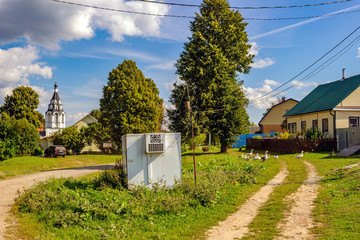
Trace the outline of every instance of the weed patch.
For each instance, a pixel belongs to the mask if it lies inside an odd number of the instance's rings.
[[[43,239],[98,239],[102,238],[117,239],[121,238],[134,239],[185,239],[195,235],[200,237],[203,231],[197,231],[214,224],[214,215],[234,210],[239,197],[239,192],[246,187],[256,182],[256,178],[264,169],[264,164],[255,162],[242,164],[233,162],[231,157],[217,157],[202,164],[198,171],[198,180],[196,186],[194,183],[192,170],[184,170],[182,181],[177,183],[174,187],[168,188],[165,183],[153,184],[151,189],[141,186],[128,190],[124,188],[121,176],[121,171],[108,170],[93,179],[55,179],[45,183],[41,183],[27,191],[16,200],[16,208],[19,215],[23,218],[33,218],[41,226],[36,237]],[[203,222],[198,220],[204,218]]]

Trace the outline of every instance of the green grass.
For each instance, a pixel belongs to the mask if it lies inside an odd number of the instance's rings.
[[[192,152],[184,152],[182,158],[183,182],[185,186],[172,190],[159,188],[154,192],[142,188],[132,191],[102,187],[93,187],[100,175],[94,178],[68,179],[55,180],[37,187],[21,199],[13,210],[18,213],[20,226],[13,229],[14,238],[35,239],[183,239],[203,239],[207,229],[226,219],[229,214],[235,212],[237,208],[278,173],[282,164],[287,166],[289,173],[283,185],[276,187],[269,200],[260,210],[258,215],[250,226],[250,233],[244,239],[272,239],[278,235],[276,227],[291,204],[283,201],[289,194],[294,193],[307,177],[306,168],[303,162],[296,159],[295,154],[281,155],[279,160],[271,159],[263,163],[256,162],[265,168],[256,175],[239,175],[238,172],[251,168],[253,162],[248,162],[237,157],[242,154],[235,149],[226,154],[220,154],[213,151],[206,153],[196,150],[196,161],[198,185],[195,189],[193,182],[193,161]],[[304,153],[304,159],[315,165],[319,174],[325,177],[320,181],[321,186],[314,213],[315,220],[318,225],[313,231],[318,239],[359,239],[360,225],[360,168],[342,170],[344,166],[353,164],[360,161],[359,156],[348,158],[328,157],[328,153]]]
[[[351,165],[360,161],[359,156],[345,158],[335,157],[331,158],[326,154],[312,154],[313,159],[309,159],[317,168],[321,176],[324,176],[321,182],[321,186],[314,211],[314,215],[316,226],[313,230],[315,236],[319,239],[333,240],[334,239],[341,239],[345,240],[352,239],[359,239],[360,227],[360,168],[358,167],[346,170],[342,167]]]
[[[143,188],[133,191],[105,188],[99,189],[93,187],[94,182],[87,179],[75,180],[55,180],[49,183],[41,185],[18,202],[21,226],[17,236],[25,238],[56,239],[98,239],[102,238],[113,239],[179,239],[202,238],[205,230],[223,220],[250,196],[261,187],[279,171],[280,166],[279,162],[274,160],[263,163],[246,162],[245,160],[238,158],[239,152],[232,151],[228,154],[201,154],[197,156],[198,178],[197,187],[193,185],[192,156],[184,155],[183,160],[183,186],[170,190],[149,191]],[[241,172],[246,171],[251,172],[259,167],[265,168],[256,175]],[[255,180],[256,184],[248,184]],[[120,212],[114,213],[114,209]]]
[[[249,230],[250,234],[243,238],[246,239],[272,239],[279,234],[277,230],[277,226],[280,221],[284,216],[284,212],[290,208],[290,202],[283,201],[285,197],[295,192],[299,188],[302,183],[307,177],[306,166],[303,161],[299,160],[293,155],[280,155],[279,158],[287,168],[289,172],[282,185],[274,188],[274,190],[266,204],[260,208],[258,214],[250,225]],[[307,153],[304,158],[308,155]]]
[[[0,179],[9,178],[32,173],[51,170],[58,169],[78,167],[109,163],[113,162],[122,157],[119,155],[69,155],[64,158],[63,157],[53,158],[48,158],[31,156],[17,157],[6,160],[0,162]]]

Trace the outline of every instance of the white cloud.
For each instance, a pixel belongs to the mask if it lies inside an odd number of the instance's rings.
[[[146,71],[151,69],[156,70],[175,70],[175,66],[176,60],[170,60],[172,61],[167,61],[157,64],[150,65],[146,67]]]
[[[79,39],[88,39],[94,36],[96,29],[101,29],[109,32],[113,41],[123,41],[124,35],[133,36],[159,36],[160,30],[160,17],[109,11],[59,3],[51,1],[35,0],[29,0],[25,1],[21,0],[0,0],[0,43],[7,43],[15,41],[20,38],[25,38],[30,44],[38,44],[50,49],[58,49],[60,41],[69,41]],[[119,0],[108,1],[106,0],[88,0],[85,4],[128,11],[154,13],[157,14],[166,14],[169,9],[166,5],[156,4],[150,4],[142,2]]]
[[[160,58],[147,53],[130,50],[124,49],[120,50],[116,50],[114,51],[113,49],[109,50],[102,51],[107,53],[108,54],[109,54],[126,58],[133,59],[137,59],[150,62],[161,62],[162,60]]]
[[[265,86],[266,85],[278,86],[281,84],[273,80],[267,79],[264,81]]]
[[[251,64],[251,67],[254,68],[261,68],[259,69],[265,68],[274,64],[276,62],[272,59],[270,58],[266,58],[264,59],[255,59],[254,63]]]
[[[256,55],[254,56],[258,55],[259,51],[261,48],[262,47],[258,46],[256,42],[252,42],[254,43],[250,43],[251,45],[251,49],[250,47],[249,53],[252,55]]]
[[[17,47],[6,50],[0,49],[0,88],[7,87],[11,87],[17,84],[29,84],[29,80],[28,77],[32,75],[37,75],[48,79],[52,77],[52,68],[46,66],[42,63],[36,61],[39,59],[38,53],[39,54],[38,50],[34,47],[28,46],[24,48]]]
[[[253,63],[251,65],[252,68],[261,68],[259,69],[265,68],[274,64],[275,62],[273,59],[269,58],[262,59],[260,58],[255,58]],[[251,47],[249,51],[249,54],[257,56],[262,48],[262,47],[257,44],[256,42],[252,42],[251,45]]]
[[[168,91],[172,91],[174,89],[174,85],[175,83],[177,84],[184,83],[184,81],[182,81],[179,77],[175,80],[170,82],[167,82],[165,83],[165,87]]]
[[[87,112],[75,112],[73,113],[66,113],[66,122],[67,122],[66,126],[68,127],[72,125],[83,118],[84,117],[89,113]]]
[[[249,100],[249,105],[253,106],[258,109],[265,109],[271,106],[272,103],[277,103],[278,99],[275,97],[271,97],[271,93],[267,96],[263,97],[262,96],[272,91],[273,90],[271,86],[276,86],[280,84],[273,80],[265,79],[262,86],[258,88],[244,87],[244,89],[246,96]]]
[[[356,57],[360,58],[360,46],[358,49],[358,56]]]
[[[295,80],[293,80],[291,84],[293,85],[291,86],[296,86],[297,89],[301,89],[307,87],[315,87],[319,85],[315,82],[306,83]]]

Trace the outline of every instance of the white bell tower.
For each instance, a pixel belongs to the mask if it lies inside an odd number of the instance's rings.
[[[66,114],[63,110],[63,106],[60,99],[58,92],[57,79],[55,79],[54,89],[54,93],[49,105],[48,104],[48,109],[45,114],[45,136],[49,136],[50,135],[54,132],[64,129],[66,126]]]

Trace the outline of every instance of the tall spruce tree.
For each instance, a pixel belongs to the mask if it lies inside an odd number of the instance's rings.
[[[108,127],[112,138],[115,142],[117,146],[121,146],[121,136],[130,133],[135,133],[158,132],[163,118],[163,101],[159,96],[159,91],[152,79],[145,78],[141,70],[138,69],[135,62],[130,60],[126,60],[111,72],[110,71],[107,85],[103,89],[103,96],[100,100],[100,105],[101,117],[100,121],[103,125]]]
[[[193,34],[185,44],[184,49],[176,63],[177,73],[185,83],[176,84],[169,101],[178,108],[173,109],[168,111],[168,115],[171,122],[170,127],[172,130],[183,131],[183,127],[180,123],[186,123],[187,117],[183,112],[184,105],[179,103],[183,97],[179,92],[188,84],[192,109],[195,113],[195,117],[198,128],[202,131],[208,131],[214,136],[220,139],[221,147],[221,152],[226,152],[229,145],[234,141],[233,137],[239,134],[246,133],[248,128],[249,122],[245,108],[248,102],[243,92],[242,81],[238,80],[238,73],[249,73],[253,55],[249,54],[250,45],[245,30],[247,23],[243,22],[243,18],[239,12],[230,10],[227,0],[204,0],[200,9],[200,12],[191,23],[190,29]]]

